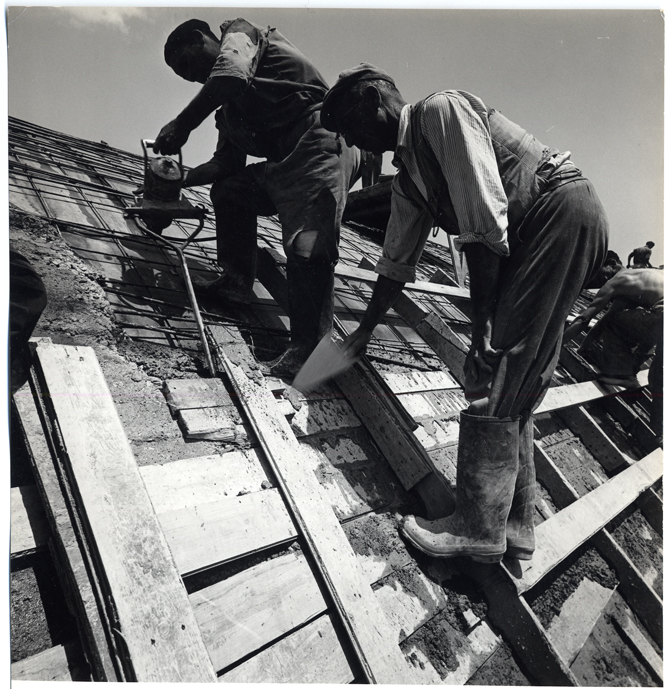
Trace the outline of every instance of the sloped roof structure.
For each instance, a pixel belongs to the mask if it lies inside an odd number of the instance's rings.
[[[288,343],[284,265],[278,218],[259,218],[258,271],[253,302],[246,308],[199,303],[218,372],[208,374],[177,259],[123,215],[144,175],[142,157],[9,118],[9,203],[14,216],[57,229],[52,249],[45,240],[33,258],[48,276],[81,266],[113,319],[118,347],[78,338],[76,306],[61,330],[49,316],[37,328],[30,384],[13,397],[18,431],[12,438],[12,457],[26,454],[33,474],[12,486],[12,575],[17,577],[40,552],[58,572],[74,621],[71,635],[35,652],[16,652],[13,679],[82,678],[100,680],[338,683],[662,685],[662,451],[648,424],[651,399],[644,390],[627,393],[594,383],[596,367],[579,356],[576,341],[564,348],[549,394],[537,412],[534,454],[539,484],[536,554],[531,562],[508,560],[498,565],[430,560],[403,543],[396,528],[403,514],[442,514],[454,503],[459,411],[467,406],[462,391],[463,364],[469,341],[468,294],[461,266],[448,247],[430,241],[412,282],[376,332],[364,359],[343,375],[305,395],[283,380],[261,375],[256,362],[273,358]],[[342,232],[335,290],[335,336],[355,329],[370,297],[383,232],[363,223],[384,208],[380,190],[353,193]],[[217,270],[213,214],[186,253],[191,274],[205,277]],[[129,356],[145,345],[148,358],[185,356],[194,366],[178,370]],[[196,221],[175,221],[163,234],[178,239],[192,234]],[[210,206],[206,189],[185,190],[191,203]],[[19,639],[21,606],[13,604]],[[73,256],[61,266],[56,251]],[[576,311],[591,297],[583,293]]]

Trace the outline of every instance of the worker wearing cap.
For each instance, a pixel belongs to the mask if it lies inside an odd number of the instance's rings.
[[[174,154],[185,144],[189,136],[214,110],[219,136],[218,147],[212,159],[188,172],[185,186],[212,184],[211,197],[216,215],[218,261],[224,269],[223,275],[200,290],[212,296],[244,304],[250,300],[255,271],[258,215],[278,215],[281,224],[283,245],[287,258],[288,300],[292,342],[286,353],[268,365],[274,374],[294,374],[332,324],[334,266],[337,260],[340,223],[349,188],[358,176],[359,150],[351,148],[321,126],[319,110],[328,85],[313,64],[274,28],[263,29],[241,18],[222,23],[220,40],[205,22],[193,18],[179,26],[168,36],[164,52],[166,63],[181,77],[204,85],[188,106],[162,129],[153,146],[157,153]],[[246,165],[248,154],[266,161]]]
[[[461,413],[457,473],[457,506],[453,515],[433,522],[411,516],[402,523],[403,535],[422,551],[437,557],[470,556],[481,561],[497,562],[505,553],[528,560],[534,551],[533,522],[535,487],[531,413],[543,399],[558,358],[564,321],[581,289],[606,258],[608,229],[605,214],[592,186],[564,154],[546,146],[475,96],[459,90],[438,92],[411,106],[404,101],[388,73],[363,63],[343,73],[324,99],[321,121],[325,127],[344,136],[347,143],[375,153],[392,150],[398,172],[393,181],[391,211],[373,295],[359,327],[343,344],[352,356],[364,350],[375,327],[407,283],[416,279],[415,267],[434,225],[455,236],[455,246],[466,254],[469,269],[472,312],[472,342],[466,362],[465,394],[471,406]]]

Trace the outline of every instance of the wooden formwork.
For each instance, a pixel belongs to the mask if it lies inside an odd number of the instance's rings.
[[[458,667],[432,667],[419,642],[450,606],[437,565],[425,566],[397,537],[393,510],[418,495],[427,515],[438,516],[453,508],[459,411],[463,408],[463,366],[469,342],[468,299],[463,273],[452,272],[441,258],[427,257],[418,282],[409,284],[382,326],[383,332],[440,360],[442,367],[416,367],[378,349],[325,389],[304,398],[282,380],[263,377],[235,327],[209,328],[219,367],[217,378],[167,381],[165,393],[171,410],[188,442],[215,439],[231,443],[226,452],[137,467],[92,349],[37,343],[30,385],[14,397],[37,483],[12,489],[12,559],[49,548],[78,625],[79,637],[13,665],[12,678],[141,681],[467,683],[505,641],[533,684],[584,684],[581,665],[601,624],[611,624],[656,684],[661,682],[662,602],[657,586],[616,532],[630,514],[639,514],[652,533],[662,535],[662,456],[656,437],[638,411],[648,400],[594,382],[595,370],[570,347],[563,350],[558,373],[536,416],[556,422],[589,453],[593,479],[578,484],[543,435],[535,441],[534,455],[541,496],[537,511],[537,552],[529,564],[506,559],[501,565],[452,564],[482,591],[488,607],[481,618],[468,609],[456,640]],[[63,221],[64,235],[85,260],[106,267],[108,295],[130,337],[149,334],[166,345],[189,335],[179,318],[154,313],[152,305],[181,290],[168,259],[142,240],[121,222],[120,191],[93,228],[58,215],[70,197],[42,198],[48,215]],[[365,245],[336,266],[337,332],[343,337],[360,318],[375,278]],[[277,327],[285,321],[286,283],[278,233],[262,239],[253,314]],[[558,619],[544,623],[536,603],[583,555],[594,549],[618,579],[611,588],[582,585],[568,598]],[[144,316],[126,315],[122,278],[138,264],[146,279]],[[370,525],[395,548],[384,560],[360,544],[359,532]],[[631,438],[638,452],[623,450],[615,433]],[[197,269],[208,270],[211,253],[202,248]],[[150,282],[156,265],[165,276],[157,287]],[[100,151],[81,147],[93,166]],[[579,616],[567,614],[580,603]]]

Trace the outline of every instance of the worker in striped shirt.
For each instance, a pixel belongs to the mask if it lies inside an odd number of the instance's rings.
[[[534,550],[533,519],[535,496],[532,413],[544,396],[558,359],[564,323],[579,292],[603,263],[607,250],[608,227],[605,213],[592,186],[565,154],[548,147],[475,96],[463,91],[440,91],[413,105],[406,104],[389,74],[367,63],[344,72],[325,98],[321,115],[322,125],[344,137],[346,143],[377,154],[392,150],[398,172],[393,180],[391,210],[382,256],[376,267],[379,277],[361,325],[343,344],[350,355],[363,353],[375,327],[408,282],[415,281],[415,269],[433,226],[455,236],[455,246],[464,252],[469,267],[472,314],[472,342],[465,366],[465,394],[471,406],[461,414],[457,474],[457,507],[451,516],[431,521],[410,516],[401,524],[404,536],[421,550],[435,557],[469,556],[479,561],[496,562],[505,554],[529,560]]]

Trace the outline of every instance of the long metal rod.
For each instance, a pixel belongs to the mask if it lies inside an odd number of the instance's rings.
[[[183,251],[187,246],[199,233],[203,229],[204,223],[204,215],[201,214],[199,226],[191,236],[180,246],[173,242],[152,231],[142,221],[142,229],[152,237],[158,241],[168,246],[174,250],[179,258],[183,272],[183,277],[185,282],[190,303],[196,322],[210,375],[214,376],[216,371],[212,358],[197,300],[192,283],[186,257]]]

